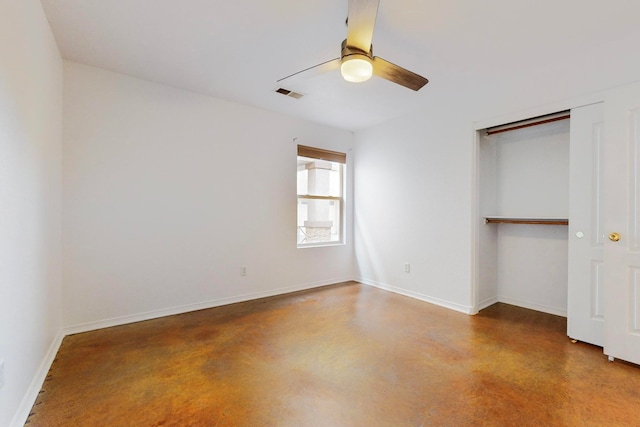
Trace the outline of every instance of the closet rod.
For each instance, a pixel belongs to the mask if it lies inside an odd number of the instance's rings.
[[[556,218],[517,218],[495,217],[485,217],[485,224],[498,224],[502,223],[511,224],[518,224],[541,225],[568,225],[569,222],[568,219]]]
[[[560,115],[555,115],[551,117],[547,116],[531,119],[534,121],[516,122],[499,126],[492,128],[487,129],[487,135],[491,135],[504,132],[525,128],[557,121],[569,119],[571,114],[567,111],[568,112],[559,113]]]

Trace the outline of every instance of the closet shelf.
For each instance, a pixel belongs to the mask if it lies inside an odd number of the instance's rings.
[[[485,217],[486,224],[493,223],[523,224],[557,225],[568,225],[569,221],[565,218],[546,218],[512,217],[493,216],[489,217]]]

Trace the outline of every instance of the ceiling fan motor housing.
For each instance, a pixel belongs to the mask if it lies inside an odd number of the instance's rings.
[[[373,58],[373,49],[372,44],[368,53],[358,48],[346,45],[348,44],[346,39],[342,42],[341,49],[341,59],[344,61],[345,58],[353,55],[359,55],[368,57],[371,61]]]

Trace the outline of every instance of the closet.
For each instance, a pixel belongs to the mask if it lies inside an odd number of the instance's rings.
[[[568,233],[570,182],[570,112],[561,113],[479,131],[479,265],[480,285],[478,292],[480,310],[498,301],[562,316],[567,316]]]
[[[567,317],[567,335],[576,340],[601,346],[610,361],[617,357],[640,365],[640,83],[605,91],[598,102],[547,116],[494,128],[478,130],[477,170],[476,267],[476,307],[480,310],[496,302],[503,302]]]

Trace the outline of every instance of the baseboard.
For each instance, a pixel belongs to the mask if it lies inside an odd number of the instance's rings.
[[[174,315],[231,304],[290,293],[349,281],[356,280],[352,275],[348,277],[339,278],[274,289],[230,297],[221,298],[198,303],[184,305],[119,317],[65,327],[63,332],[65,336],[116,326],[148,320]]]
[[[567,318],[567,313],[566,309],[561,309],[554,307],[529,302],[502,296],[498,296],[498,302],[500,302],[516,306],[529,309],[546,313],[563,317]]]
[[[459,304],[415,292],[400,288],[395,286],[372,280],[363,278],[354,279],[363,284],[409,297],[450,309],[466,314],[473,314],[473,307]]]
[[[489,298],[479,303],[477,307],[477,311],[480,311],[496,303],[500,302],[498,296],[494,296],[494,297]]]
[[[62,329],[57,334],[50,346],[24,396],[9,426],[10,427],[23,427],[37,398],[40,391],[51,366],[56,356],[65,335]]]

